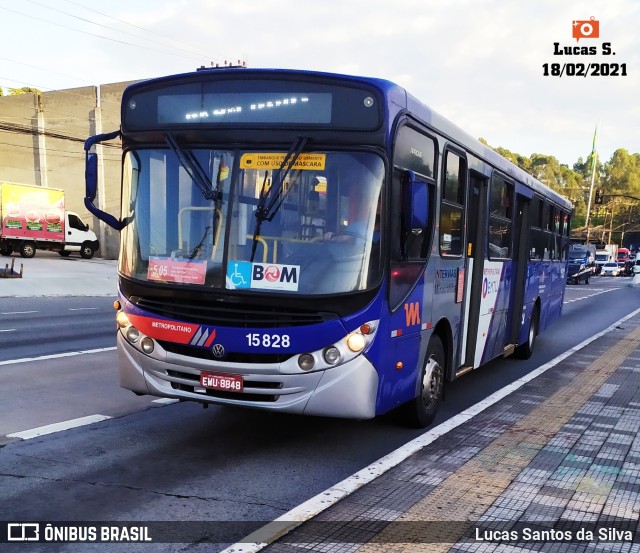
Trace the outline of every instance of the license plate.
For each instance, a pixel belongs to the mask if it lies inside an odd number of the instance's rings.
[[[243,378],[238,375],[227,375],[203,372],[200,376],[200,383],[202,387],[221,391],[242,392],[243,390]]]

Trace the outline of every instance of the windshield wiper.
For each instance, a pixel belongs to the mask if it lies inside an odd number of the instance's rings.
[[[191,178],[197,185],[206,199],[213,200],[218,198],[219,192],[213,189],[211,181],[204,170],[190,150],[184,150],[180,145],[174,135],[170,133],[166,133],[165,140],[175,154],[178,159],[185,170]]]
[[[256,224],[254,229],[251,256],[250,261],[253,262],[255,255],[262,224],[265,220],[271,222],[278,211],[292,187],[283,192],[283,183],[296,162],[298,158],[308,141],[310,137],[303,136],[299,136],[294,142],[285,156],[277,172],[278,178],[273,180],[271,185],[268,190],[264,192],[265,186],[267,182],[268,172],[265,172],[265,177],[257,207],[255,212]]]
[[[204,245],[204,243],[209,232],[209,230],[213,227],[209,226],[206,226],[201,241],[195,247],[191,253],[188,257],[189,261],[194,259],[198,256]]]

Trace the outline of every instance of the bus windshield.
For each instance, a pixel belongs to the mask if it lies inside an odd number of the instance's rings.
[[[171,148],[130,150],[125,154],[122,216],[128,223],[122,232],[119,270],[124,277],[176,286],[241,290],[263,293],[289,293],[311,295],[336,294],[364,290],[378,284],[382,274],[379,231],[384,171],[383,159],[373,153],[313,151],[300,153],[292,166],[286,166],[284,151],[190,149],[172,143]]]

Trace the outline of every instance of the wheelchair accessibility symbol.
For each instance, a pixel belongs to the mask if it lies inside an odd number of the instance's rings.
[[[227,267],[226,283],[228,289],[250,288],[251,284],[251,278],[252,264],[249,262],[239,262],[231,261]]]

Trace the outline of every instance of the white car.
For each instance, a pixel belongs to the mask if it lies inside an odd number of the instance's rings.
[[[618,276],[620,273],[620,268],[616,262],[608,262],[603,265],[601,273],[602,276]]]
[[[635,262],[634,266],[633,267],[633,275],[640,274],[640,258],[638,258]]]

